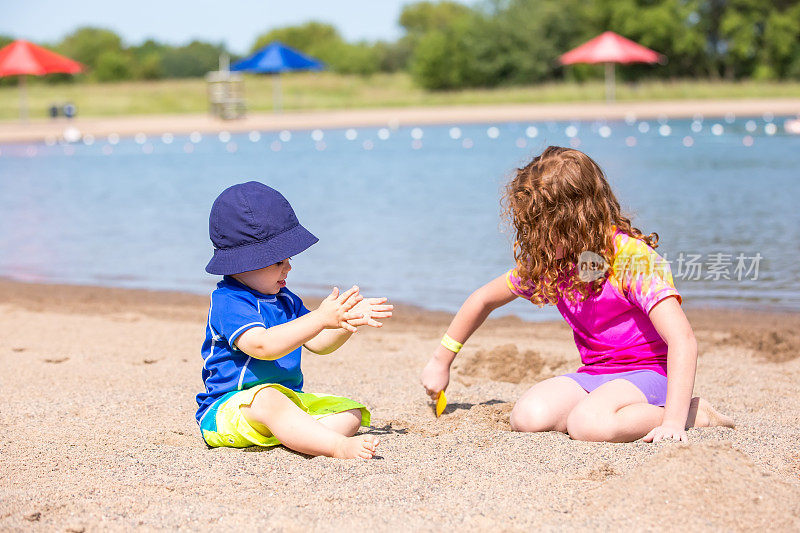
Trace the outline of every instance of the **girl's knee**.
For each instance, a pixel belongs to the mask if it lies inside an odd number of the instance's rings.
[[[608,414],[599,409],[590,402],[585,401],[578,404],[569,414],[567,418],[567,432],[573,440],[597,442],[610,441],[613,436],[613,423]]]
[[[547,403],[537,400],[519,401],[511,411],[510,418],[510,422],[512,430],[520,432],[534,432],[549,431],[555,429],[557,421],[556,416],[551,407]]]

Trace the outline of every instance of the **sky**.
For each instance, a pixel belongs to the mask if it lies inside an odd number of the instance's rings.
[[[214,43],[225,42],[231,52],[242,54],[250,50],[258,35],[275,28],[315,20],[333,24],[347,41],[368,40],[396,40],[403,32],[397,23],[403,5],[416,2],[412,0],[297,0],[293,1],[219,0],[138,0],[134,1],[94,0],[1,0],[0,34],[52,45],[80,26],[90,25],[111,29],[122,37],[126,45],[136,45],[149,38],[173,45],[185,44],[195,38]]]

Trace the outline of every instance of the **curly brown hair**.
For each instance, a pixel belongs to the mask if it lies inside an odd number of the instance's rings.
[[[607,268],[605,277],[587,282],[578,278],[578,263],[580,254],[585,251],[595,252],[603,257],[607,267],[612,264],[614,228],[632,237],[640,239],[653,248],[657,247],[658,237],[656,233],[645,235],[631,224],[630,219],[623,215],[619,203],[611,189],[603,172],[594,160],[578,150],[551,145],[516,173],[505,189],[503,213],[515,230],[514,255],[517,273],[525,288],[534,293],[530,301],[538,305],[554,304],[563,296],[573,301],[584,300],[590,295],[599,293],[609,273]]]

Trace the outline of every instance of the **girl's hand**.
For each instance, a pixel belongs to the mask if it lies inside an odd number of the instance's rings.
[[[423,370],[420,377],[420,381],[428,395],[434,400],[436,400],[440,392],[446,389],[449,384],[450,372],[450,363],[440,357],[437,350],[426,365]]]
[[[330,295],[323,300],[320,305],[314,312],[318,315],[322,322],[325,329],[332,329],[341,328],[351,332],[357,331],[356,327],[347,322],[363,315],[352,312],[353,307],[357,305],[363,298],[359,293],[359,288],[354,286],[340,295],[338,287],[334,287]]]
[[[374,319],[379,318],[388,318],[392,317],[393,305],[384,303],[389,299],[383,297],[381,298],[365,298],[358,303],[350,310],[351,314],[359,315],[359,317],[347,320],[350,325],[355,327],[365,325],[377,328],[382,327],[383,323]]]
[[[688,436],[684,428],[684,427],[669,425],[660,425],[650,431],[643,439],[644,442],[652,442],[654,443],[663,440],[671,439],[675,441],[686,442],[688,441]]]

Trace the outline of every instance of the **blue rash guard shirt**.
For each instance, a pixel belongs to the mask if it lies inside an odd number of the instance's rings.
[[[300,298],[284,287],[277,294],[269,295],[260,293],[226,275],[211,296],[205,339],[201,351],[204,362],[202,376],[206,389],[195,397],[199,407],[196,413],[198,424],[209,406],[225,394],[233,391],[242,390],[264,383],[276,383],[296,391],[302,391],[303,377],[300,366],[301,360],[301,347],[275,360],[263,360],[251,357],[234,346],[235,342],[244,332],[253,327],[267,328],[288,322],[308,313]]]

